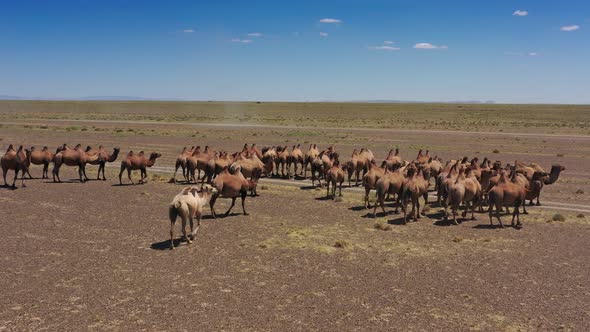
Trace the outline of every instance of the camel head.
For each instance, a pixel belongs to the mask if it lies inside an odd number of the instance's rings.
[[[550,185],[556,182],[559,177],[560,173],[565,170],[565,167],[561,165],[557,164],[555,164],[554,166],[553,164],[549,175],[548,173],[549,177],[544,180],[544,184]]]
[[[13,151],[14,149],[13,145],[11,144],[10,144],[7,149],[7,153],[9,151]]]
[[[201,195],[202,196],[209,195],[213,195],[218,193],[218,190],[211,185],[209,184],[202,184],[200,189]]]
[[[162,156],[161,154],[156,152],[152,152],[150,155],[150,158],[148,159],[153,160],[155,161],[156,159],[161,157]]]

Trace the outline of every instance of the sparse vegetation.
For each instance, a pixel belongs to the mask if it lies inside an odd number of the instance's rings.
[[[493,152],[495,154],[499,154],[500,152],[498,149],[494,149]]]
[[[564,216],[561,214],[557,214],[553,215],[552,219],[553,221],[557,221],[564,222],[566,220],[565,216]]]
[[[391,231],[392,229],[391,225],[384,223],[379,222],[374,224],[374,228],[378,230],[387,231]]]
[[[585,215],[583,213],[579,213],[579,215],[578,213],[576,217],[579,218],[585,218]]]

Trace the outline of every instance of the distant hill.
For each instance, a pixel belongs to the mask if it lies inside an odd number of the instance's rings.
[[[90,96],[75,98],[54,98],[32,97],[25,97],[6,95],[0,95],[0,100],[55,100],[78,101],[182,101],[182,99],[166,98],[152,98],[129,96]]]

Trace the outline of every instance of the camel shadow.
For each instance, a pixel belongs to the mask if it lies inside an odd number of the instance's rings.
[[[165,241],[155,242],[150,245],[150,248],[154,250],[170,250],[170,240],[163,240]],[[173,240],[173,243],[175,248],[179,247],[182,242],[186,243],[186,240],[182,237]]]
[[[299,187],[300,189],[301,190],[315,190],[316,188],[320,188],[322,187],[312,186],[303,186]]]
[[[366,209],[365,206],[353,206],[355,207],[350,207],[349,210],[358,212],[361,211],[365,210]]]
[[[504,227],[503,227],[498,224],[479,224],[472,227],[475,229],[497,229],[510,228],[521,229],[517,227],[510,225],[504,225]]]
[[[407,224],[404,221],[403,215],[402,217],[401,217],[394,219],[388,221],[388,224],[393,225],[401,226],[405,226]],[[409,220],[408,223],[413,222]]]
[[[331,197],[324,196],[320,197],[316,197],[315,200],[320,201],[328,201],[335,200],[330,196]]]

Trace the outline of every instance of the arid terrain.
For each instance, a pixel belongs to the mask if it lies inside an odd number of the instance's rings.
[[[63,143],[121,148],[122,156],[130,150],[163,153],[149,173],[149,184],[119,187],[117,176],[121,158],[107,167],[107,181],[78,182],[75,168],[65,167],[60,185],[43,179],[26,180],[27,187],[14,190],[0,187],[0,295],[0,330],[201,330],[385,330],[584,331],[590,329],[590,245],[590,106],[414,104],[91,102],[0,101],[0,149],[4,152],[9,144],[54,148]],[[543,188],[540,207],[528,207],[530,215],[522,216],[524,229],[490,227],[487,213],[476,214],[477,219],[454,226],[442,221],[441,209],[433,202],[425,218],[402,226],[400,214],[371,216],[363,207],[362,192],[345,187],[342,201],[325,200],[325,190],[313,189],[305,180],[261,180],[257,197],[245,200],[250,216],[243,216],[238,205],[230,216],[213,220],[207,207],[205,219],[194,244],[180,243],[180,226],[176,226],[177,250],[168,250],[168,203],[185,185],[168,183],[176,156],[184,146],[200,145],[235,152],[245,144],[293,146],[300,143],[305,151],[311,142],[323,147],[333,144],[346,160],[354,148],[368,147],[382,160],[391,148],[399,147],[403,159],[415,159],[418,149],[427,149],[446,160],[467,156],[507,161],[537,162],[547,170],[554,164],[566,166],[557,183]],[[41,177],[41,166],[31,166],[32,176]],[[95,178],[97,166],[87,166],[88,177]],[[218,211],[230,206],[228,200],[222,198]]]

